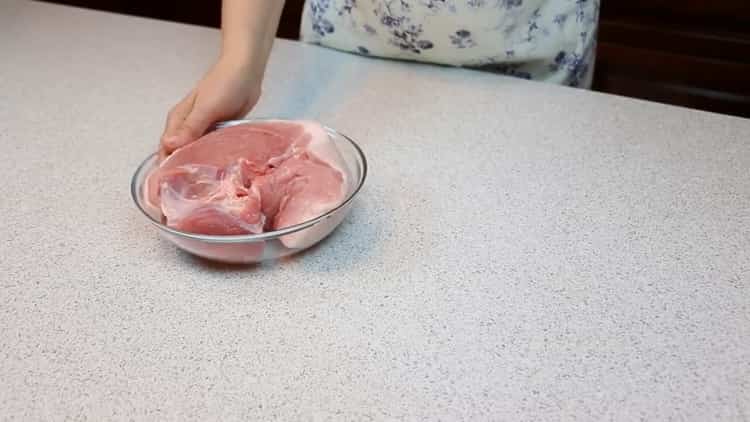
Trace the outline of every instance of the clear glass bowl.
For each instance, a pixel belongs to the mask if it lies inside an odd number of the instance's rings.
[[[330,234],[349,213],[353,200],[363,185],[367,172],[367,162],[362,150],[352,139],[326,126],[327,132],[341,154],[350,172],[351,181],[346,199],[335,208],[311,220],[289,227],[259,234],[237,235],[207,235],[184,232],[167,226],[163,223],[161,213],[146,206],[144,195],[144,181],[152,169],[157,166],[158,156],[154,154],[146,158],[137,169],[131,180],[131,195],[137,207],[159,231],[162,236],[180,248],[195,255],[211,260],[229,263],[247,264],[284,257],[309,248]],[[245,123],[261,121],[260,119],[248,119],[223,122],[216,125],[214,129]]]

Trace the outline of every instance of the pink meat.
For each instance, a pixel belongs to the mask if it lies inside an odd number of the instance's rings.
[[[254,234],[299,224],[321,215],[342,203],[348,193],[349,179],[346,165],[327,133],[319,124],[312,122],[268,121],[243,124],[217,130],[176,151],[148,176],[143,190],[149,205],[160,210],[169,226],[191,233],[218,235]],[[282,240],[288,247],[302,247],[319,239],[305,239],[301,232]]]

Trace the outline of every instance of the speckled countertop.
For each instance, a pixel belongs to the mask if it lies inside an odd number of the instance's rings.
[[[0,419],[307,420],[748,420],[750,416],[750,121],[479,73],[367,59],[285,41],[277,42],[258,116],[315,117],[357,139],[368,155],[372,173],[349,219],[325,243],[296,259],[250,269],[209,265],[184,254],[161,239],[130,202],[128,181],[137,164],[155,147],[166,109],[197,79],[216,54],[220,35],[214,30],[16,0],[0,2],[0,167],[6,180],[0,184]]]

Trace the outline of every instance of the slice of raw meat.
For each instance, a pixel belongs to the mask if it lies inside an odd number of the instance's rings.
[[[246,187],[246,181],[250,176],[243,169],[246,165],[246,160],[242,160],[226,169],[198,164],[194,165],[184,165],[164,172],[161,178],[162,184],[160,191],[162,212],[171,226],[186,232],[209,234],[241,234],[262,232],[265,224],[265,217],[256,211],[260,208],[261,199],[258,190]]]
[[[315,122],[265,121],[237,125],[217,130],[176,151],[148,176],[144,188],[144,194],[149,205],[159,209],[166,218],[167,225],[186,232],[216,235],[230,235],[256,233],[293,226],[317,217],[341,204],[349,191],[349,172],[344,161],[324,128]],[[319,229],[310,231],[311,236],[305,236],[306,230],[285,236],[280,240],[289,248],[305,247],[318,240]]]

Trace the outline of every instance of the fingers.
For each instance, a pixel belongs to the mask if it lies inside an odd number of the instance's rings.
[[[167,116],[165,128],[161,138],[161,149],[165,150],[168,154],[179,146],[175,146],[181,142],[176,138],[182,124],[191,111],[194,105],[196,96],[195,90],[191,92],[171,109]]]
[[[158,150],[158,156],[157,163],[161,163],[168,155],[168,153],[166,149],[162,146],[160,146]]]
[[[214,123],[215,119],[213,109],[209,109],[199,106],[195,106],[188,114],[178,129],[169,146],[175,149],[179,148],[197,139],[203,135],[210,125]]]
[[[237,87],[231,86],[225,88],[226,83],[217,84],[209,79],[208,82],[202,83],[203,88],[196,88],[171,109],[168,114],[164,131],[161,137],[159,156],[161,160],[176,150],[200,138],[212,124],[218,121],[242,117],[250,111],[256,104],[259,96],[255,90],[244,96],[240,93],[247,88],[241,86]]]

